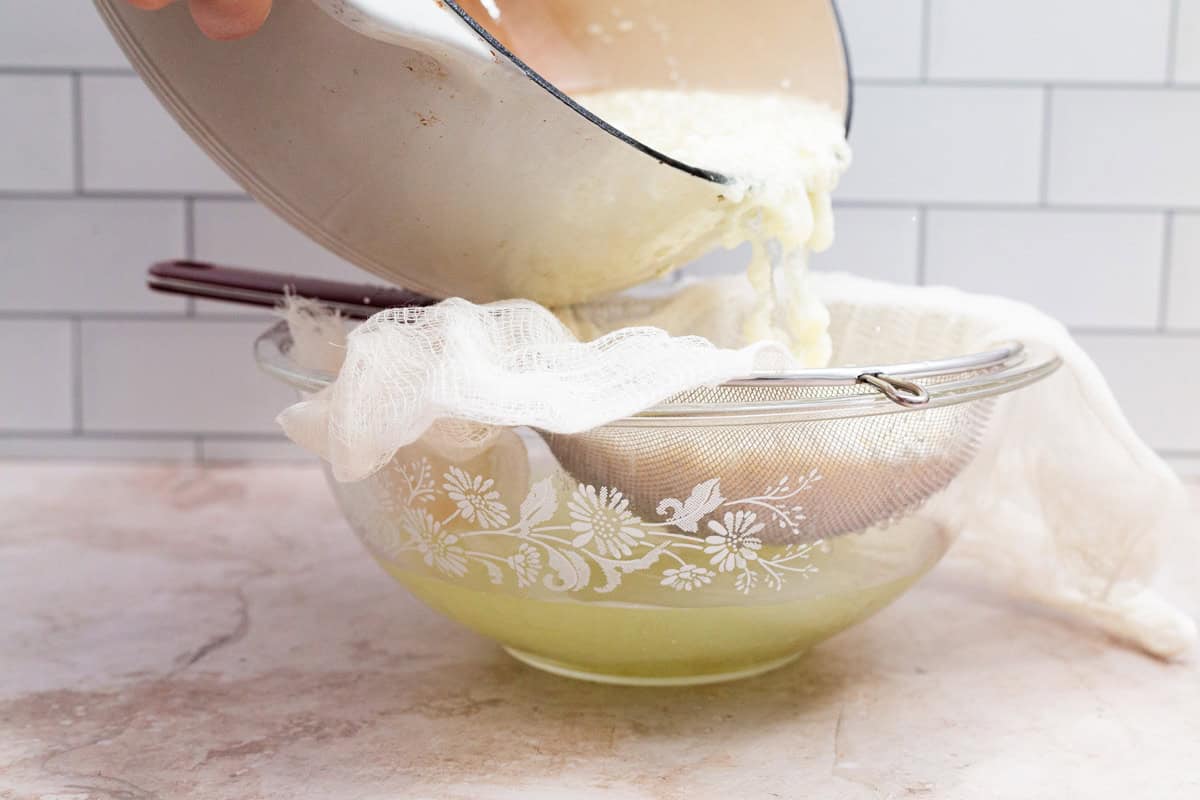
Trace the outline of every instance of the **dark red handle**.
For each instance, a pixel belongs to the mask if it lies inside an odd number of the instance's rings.
[[[159,262],[149,269],[148,286],[157,291],[266,307],[276,307],[288,294],[318,300],[350,317],[365,318],[383,309],[399,307],[426,306],[438,302],[431,298],[399,288],[365,284],[355,284],[294,275],[253,270],[185,260]]]

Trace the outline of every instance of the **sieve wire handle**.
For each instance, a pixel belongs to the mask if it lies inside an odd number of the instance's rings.
[[[882,373],[865,373],[858,378],[859,382],[868,384],[875,388],[892,401],[902,406],[909,407],[915,407],[922,406],[928,403],[930,398],[926,390],[917,383],[905,380]]]

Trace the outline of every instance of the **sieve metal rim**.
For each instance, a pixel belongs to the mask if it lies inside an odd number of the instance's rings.
[[[665,402],[629,417],[614,420],[607,425],[642,427],[704,424],[723,425],[834,419],[897,413],[912,413],[998,396],[1040,381],[1062,366],[1058,355],[1014,340],[991,350],[939,359],[884,365],[849,366],[780,373],[762,373],[722,384],[737,387],[822,387],[859,385],[867,375],[889,380],[937,379],[963,375],[961,379],[920,386],[926,399],[914,404],[899,403],[879,390],[867,394],[731,403],[688,404]],[[302,391],[317,392],[332,383],[336,376],[326,371],[305,369],[289,357],[291,339],[286,322],[280,320],[255,339],[254,352],[260,370]]]

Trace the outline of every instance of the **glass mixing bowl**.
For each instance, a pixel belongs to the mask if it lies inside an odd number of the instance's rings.
[[[700,684],[752,675],[781,665],[891,603],[939,560],[952,542],[949,530],[911,511],[952,479],[970,459],[995,396],[1041,378],[1057,362],[1014,347],[1001,350],[986,369],[969,356],[941,374],[924,362],[898,371],[922,376],[930,399],[920,407],[897,405],[867,385],[719,386],[577,436],[552,435],[526,428],[499,429],[471,452],[447,450],[433,434],[398,451],[386,467],[363,481],[329,484],[353,529],[383,568],[430,607],[498,642],[513,656],[538,668],[578,678],[625,684]],[[260,337],[256,353],[261,367],[306,395],[327,385],[333,376],[303,369],[288,357],[290,338],[282,322]]]

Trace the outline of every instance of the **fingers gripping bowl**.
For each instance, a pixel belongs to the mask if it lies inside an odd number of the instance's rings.
[[[427,438],[400,449],[386,467],[363,481],[329,484],[352,527],[383,568],[432,608],[502,644],[515,657],[549,671],[587,679],[630,684],[696,684],[750,675],[778,666],[890,603],[939,560],[950,544],[951,532],[911,511],[950,482],[972,457],[996,396],[1039,380],[1058,366],[1055,358],[1013,345],[957,359],[840,370],[806,371],[784,380],[761,378],[690,392],[647,411],[579,435],[554,435],[525,428],[503,429],[482,452],[451,454]],[[302,368],[289,357],[289,332],[282,322],[259,338],[255,351],[261,368],[305,394],[321,390],[334,376]],[[897,403],[853,376],[881,373],[916,382],[929,399],[918,405]]]

